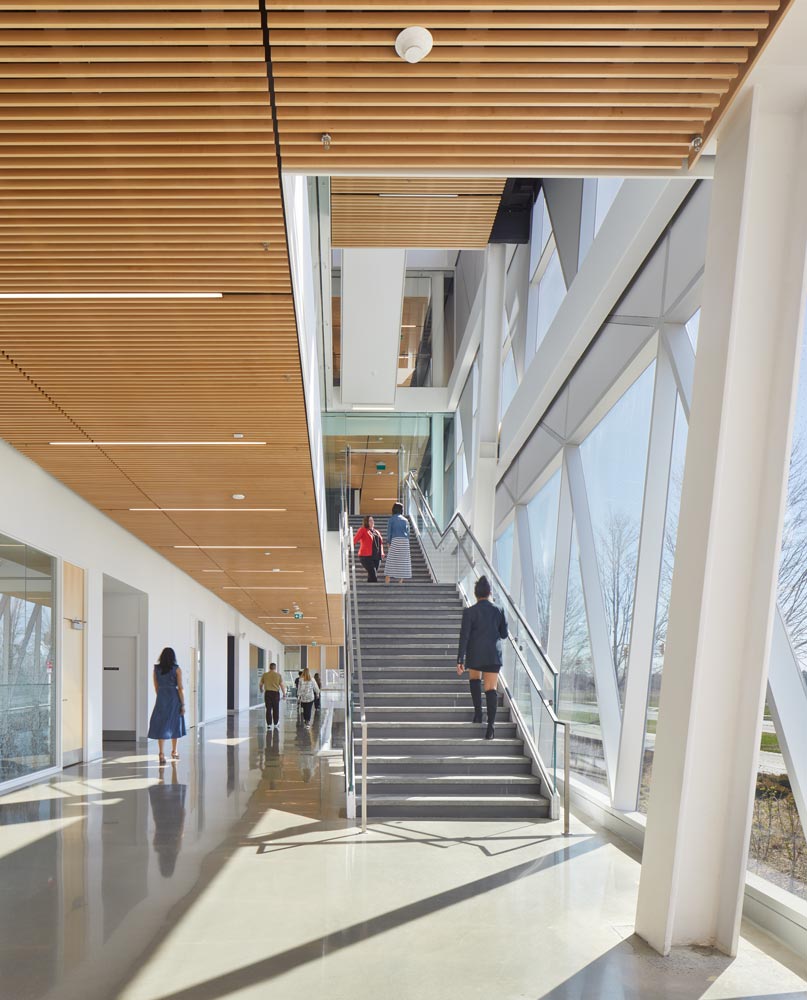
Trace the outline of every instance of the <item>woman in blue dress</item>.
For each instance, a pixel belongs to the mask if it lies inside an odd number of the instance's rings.
[[[181,667],[178,666],[174,649],[165,647],[153,671],[153,681],[156,694],[156,702],[151,716],[148,734],[148,739],[157,739],[159,744],[159,763],[163,765],[167,762],[164,753],[164,740],[172,739],[172,759],[178,760],[177,739],[186,735],[184,693]]]

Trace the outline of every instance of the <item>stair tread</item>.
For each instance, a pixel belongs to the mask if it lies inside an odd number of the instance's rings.
[[[499,803],[512,806],[517,803],[548,803],[549,799],[539,794],[533,796],[519,795],[507,795],[503,796],[487,795],[464,795],[458,796],[410,794],[390,795],[371,794],[369,799],[378,804],[388,801],[392,803],[398,801],[431,803],[436,802],[457,803],[458,801],[488,805]]]
[[[448,756],[444,755],[406,754],[402,755],[375,755],[371,758],[374,764],[387,763],[401,763],[409,761],[421,765],[436,763],[448,765],[452,765],[462,763],[477,762],[481,759],[478,754],[457,754]],[[530,758],[524,755],[501,755],[492,759],[503,765],[522,765],[530,762]]]
[[[417,737],[378,737],[368,736],[368,745],[379,746],[394,744],[417,746],[433,745],[438,746],[478,746],[483,747],[509,745],[515,747],[522,747],[522,740],[514,737],[497,737],[491,741],[485,740],[483,736],[477,737],[464,736],[442,737],[433,736]],[[354,737],[354,743],[361,744],[361,737]]]
[[[431,784],[449,784],[453,783],[468,784],[480,783],[485,785],[518,784],[533,787],[540,787],[540,779],[532,774],[515,774],[511,775],[487,774],[436,774],[416,772],[396,773],[376,773],[368,775],[368,781],[373,783],[386,782],[393,784],[405,784],[419,782]],[[357,781],[361,782],[361,775],[357,775]]]

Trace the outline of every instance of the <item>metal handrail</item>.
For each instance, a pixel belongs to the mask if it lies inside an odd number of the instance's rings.
[[[561,727],[565,730],[563,771],[564,775],[564,834],[570,833],[569,810],[570,773],[569,750],[570,725],[558,717],[551,702],[545,697],[542,687],[535,676],[516,638],[510,633],[508,638],[525,676],[540,700],[553,727],[553,747],[552,751],[555,768],[551,776],[518,706],[504,676],[500,675],[500,680],[523,738],[540,772],[542,778],[554,797],[557,793],[557,730]],[[452,534],[471,564],[475,566],[478,561],[494,581],[508,602],[529,638],[534,644],[551,674],[554,684],[553,696],[557,699],[558,671],[548,658],[518,606],[507,591],[464,518],[459,512],[455,513],[444,531],[440,529],[424,495],[411,473],[407,480],[409,492],[419,510],[442,542]],[[455,527],[456,522],[461,524],[465,534],[470,537],[481,557],[477,560],[470,558]],[[438,578],[425,547],[420,543],[433,578],[438,582]],[[458,589],[466,605],[471,603],[462,585],[458,583]],[[420,542],[420,532],[413,518],[415,534]]]
[[[355,797],[355,750],[353,744],[353,730],[354,722],[352,673],[355,660],[359,693],[359,718],[361,729],[362,755],[362,779],[361,824],[362,834],[367,832],[367,762],[368,734],[361,652],[361,640],[358,607],[355,597],[357,590],[354,546],[347,511],[343,511],[342,556],[346,590],[346,642],[348,649],[346,660],[346,769],[351,768],[346,780]]]
[[[539,651],[542,659],[555,678],[559,676],[558,670],[548,657],[536,635],[507,589],[493,566],[485,555],[484,550],[460,511],[455,512],[445,530],[441,530],[431,509],[414,476],[410,473],[407,479],[407,485],[421,511],[428,519],[442,542],[452,531],[459,545],[461,541],[454,528],[455,523],[461,524],[464,532],[472,541],[479,552],[487,574],[495,583],[498,589],[513,609],[521,627]]]

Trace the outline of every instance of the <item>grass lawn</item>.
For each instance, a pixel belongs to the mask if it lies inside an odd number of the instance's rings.
[[[770,752],[779,753],[781,752],[776,733],[761,733],[761,750]]]

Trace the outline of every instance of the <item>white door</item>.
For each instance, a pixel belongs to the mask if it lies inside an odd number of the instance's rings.
[[[196,647],[190,647],[187,671],[183,670],[183,679],[185,690],[185,715],[187,728],[194,728],[197,724],[197,705],[198,663]]]
[[[137,653],[137,638],[133,636],[124,637],[104,637],[103,644],[103,729],[105,734],[111,734],[106,738],[134,738],[136,727]]]

